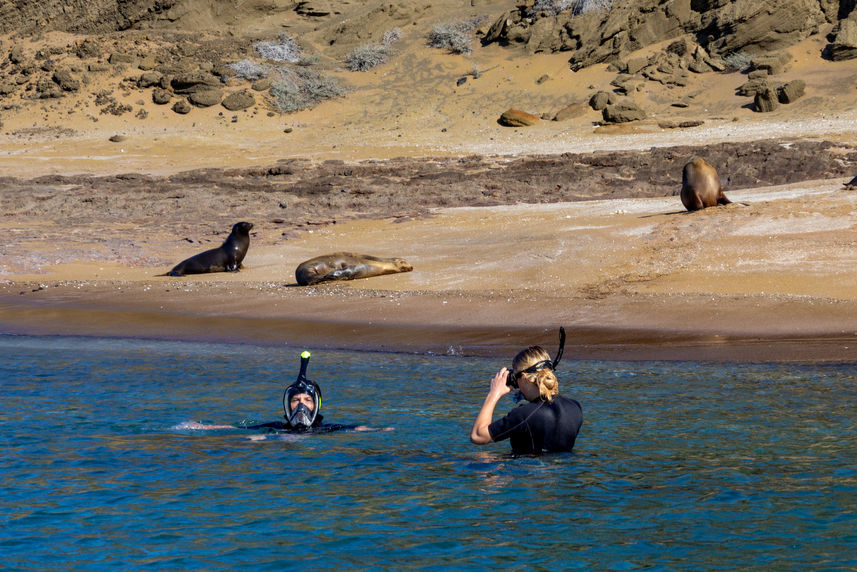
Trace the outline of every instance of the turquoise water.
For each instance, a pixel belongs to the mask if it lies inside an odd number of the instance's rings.
[[[581,401],[586,419],[574,454],[513,459],[506,442],[479,449],[468,442],[469,429],[499,360],[314,351],[308,374],[323,385],[325,421],[395,428],[389,432],[331,434],[250,441],[247,430],[200,431],[181,428],[189,420],[222,423],[277,420],[282,389],[298,372],[298,352],[248,346],[16,336],[0,336],[0,441],[0,568],[21,570],[224,569],[374,569],[789,570],[857,570],[857,454],[855,367],[734,364],[565,362],[559,367],[563,393]]]

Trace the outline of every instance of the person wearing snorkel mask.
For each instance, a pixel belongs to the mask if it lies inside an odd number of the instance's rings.
[[[268,432],[283,433],[301,433],[305,432],[320,433],[343,430],[360,431],[374,431],[379,430],[362,425],[324,424],[320,411],[322,403],[322,390],[317,382],[307,379],[306,375],[307,367],[310,357],[310,352],[306,351],[301,354],[301,367],[297,379],[285,389],[282,400],[284,415],[284,421],[276,421],[253,425],[212,425],[193,422],[185,423],[184,428],[208,430],[217,429],[264,429]],[[386,427],[383,431],[391,429]]]
[[[554,361],[541,346],[531,346],[519,352],[513,361],[513,369],[501,368],[491,381],[488,393],[473,426],[470,438],[474,444],[482,445],[510,438],[513,454],[539,454],[549,452],[571,452],[583,421],[582,408],[576,400],[559,395],[558,381],[554,371],[562,352],[560,348]],[[510,393],[516,388],[527,403],[514,408],[505,416],[492,422],[494,409],[503,396]],[[561,330],[561,346],[564,341],[564,330]]]

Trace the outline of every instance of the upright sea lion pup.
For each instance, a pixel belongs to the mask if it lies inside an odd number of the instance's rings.
[[[316,257],[299,264],[295,272],[297,283],[302,286],[311,285],[326,281],[347,280],[411,271],[414,267],[402,258],[379,258],[374,256],[347,252],[338,252]]]
[[[233,226],[230,234],[221,246],[198,254],[181,262],[165,275],[176,276],[182,276],[186,274],[195,274],[215,272],[237,272],[242,266],[242,262],[248,251],[250,242],[249,232],[253,228],[253,224],[248,222],[238,222]]]
[[[683,167],[681,195],[682,203],[688,211],[694,211],[717,205],[731,204],[730,200],[724,195],[717,172],[714,167],[699,157],[695,157]]]

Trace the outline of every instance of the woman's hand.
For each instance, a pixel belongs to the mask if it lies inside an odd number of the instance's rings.
[[[490,383],[489,390],[489,394],[496,394],[499,398],[511,392],[511,388],[507,385],[507,381],[511,372],[510,370],[504,367],[499,370]]]
[[[476,444],[486,444],[492,442],[488,427],[492,421],[493,411],[498,401],[505,395],[512,391],[506,384],[510,371],[506,368],[501,368],[490,382],[489,390],[482,407],[474,423],[470,437],[472,442]]]

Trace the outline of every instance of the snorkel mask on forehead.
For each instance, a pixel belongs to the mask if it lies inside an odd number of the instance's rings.
[[[306,378],[306,372],[311,353],[305,350],[301,355],[301,362],[300,371],[295,381],[285,389],[283,397],[283,408],[287,422],[293,428],[303,430],[309,429],[313,424],[318,416],[322,401],[321,389],[316,382]],[[292,397],[306,393],[311,399],[314,406],[310,409],[306,404],[299,402],[292,410],[291,405]]]
[[[523,373],[535,373],[543,369],[549,368],[554,371],[560,362],[563,352],[565,343],[566,335],[564,328],[560,326],[559,331],[559,346],[554,360],[546,360],[540,361],[532,365],[527,368],[517,372],[514,371],[514,364],[505,384],[513,389],[519,389],[518,381]]]

